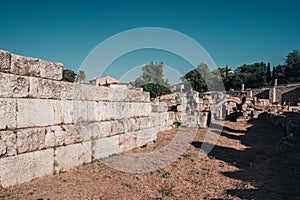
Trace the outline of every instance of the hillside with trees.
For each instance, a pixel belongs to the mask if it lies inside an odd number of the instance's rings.
[[[257,62],[252,64],[245,64],[236,68],[234,71],[227,66],[223,68],[219,68],[211,72],[206,64],[200,64],[196,69],[192,70],[186,74],[182,78],[183,82],[188,84],[195,90],[199,92],[204,92],[210,90],[222,90],[223,88],[220,79],[223,81],[225,89],[228,90],[232,89],[239,90],[242,84],[245,84],[245,88],[259,88],[268,86],[272,86],[274,83],[274,79],[278,79],[278,84],[284,84],[296,82],[300,82],[300,53],[298,50],[294,50],[285,57],[284,64],[280,64],[275,66],[271,69],[270,63],[261,62]]]

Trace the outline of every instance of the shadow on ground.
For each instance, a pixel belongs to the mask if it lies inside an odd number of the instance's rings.
[[[244,199],[300,199],[300,150],[299,145],[287,148],[283,146],[279,146],[283,134],[283,130],[273,126],[263,121],[258,120],[251,122],[252,126],[245,131],[235,130],[225,126],[221,135],[234,140],[239,140],[244,145],[248,147],[246,150],[242,151],[230,148],[215,145],[213,149],[208,155],[235,165],[241,170],[233,172],[224,172],[223,175],[235,179],[241,180],[252,183],[255,187],[255,189],[246,187],[246,185],[233,190],[227,190],[227,195],[235,196]],[[197,148],[201,148],[204,143],[198,142],[191,143]],[[229,133],[240,133],[239,135]],[[203,145],[212,145],[207,143]]]

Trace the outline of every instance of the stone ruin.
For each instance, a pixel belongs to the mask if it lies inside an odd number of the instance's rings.
[[[107,157],[113,154],[133,149],[150,143],[157,139],[157,133],[174,127],[175,122],[188,126],[206,127],[207,121],[207,114],[199,109],[199,99],[196,93],[176,94],[150,101],[150,94],[139,89],[133,90],[66,82],[62,81],[63,64],[39,59],[26,57],[0,50],[0,113],[1,117],[0,124],[0,186],[5,187],[23,183],[42,176],[64,171],[94,160]]]

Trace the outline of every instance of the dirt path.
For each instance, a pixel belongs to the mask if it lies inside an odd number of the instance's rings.
[[[209,154],[203,158],[199,158],[199,148],[203,145],[206,129],[197,130],[197,136],[185,153],[176,161],[161,170],[145,173],[135,174],[118,171],[110,168],[101,162],[96,162],[78,167],[65,173],[44,177],[21,185],[0,190],[0,198],[7,199],[300,199],[300,158],[299,149],[294,148],[288,151],[280,149],[278,145],[281,139],[281,130],[261,121],[257,121],[253,123],[245,123],[227,122],[217,143]],[[171,130],[160,134],[156,143],[134,150],[134,152],[147,152],[159,149],[168,144],[176,134],[176,130]],[[209,137],[216,137],[220,132],[216,129],[210,129]]]

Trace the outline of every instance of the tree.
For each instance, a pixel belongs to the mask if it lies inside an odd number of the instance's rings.
[[[300,81],[300,52],[297,50],[293,50],[292,52],[287,55],[285,60],[286,68],[286,72],[285,70],[287,80],[292,82],[296,81]]]
[[[147,64],[143,67],[142,68],[142,75],[138,78],[135,81],[136,86],[139,87],[149,83],[155,83],[161,85],[169,86],[168,81],[164,79],[163,71],[164,65],[162,62],[156,63],[158,62],[152,62],[148,64]]]
[[[266,80],[267,84],[270,85],[272,78],[271,79],[271,74],[270,63],[268,63],[267,67]]]
[[[229,70],[228,65],[226,65],[225,70],[225,78],[229,77],[228,76]],[[230,70],[231,70],[231,69],[230,68]]]
[[[74,82],[76,77],[76,73],[72,70],[68,69],[64,69],[63,72],[63,76],[62,80],[65,81],[70,82]]]
[[[286,76],[286,66],[284,65],[277,65],[274,70],[275,70],[274,74],[274,78],[276,78],[277,79],[279,84],[286,84],[288,80]]]
[[[171,93],[171,90],[167,87],[166,86],[154,83],[149,83],[142,86],[142,87],[144,91],[150,92],[150,96],[151,98],[155,98],[160,95],[165,94]]]
[[[84,71],[80,70],[79,69],[79,73],[78,73],[76,78],[76,82],[80,82],[85,80],[86,76]]]
[[[249,65],[245,64],[241,66],[236,69],[236,74],[241,75],[243,75],[244,79],[244,82],[243,82],[246,86],[247,87],[253,88],[254,87],[259,87],[266,86],[267,84],[266,78],[267,70],[267,66],[265,63],[261,62],[262,63],[256,62],[258,63],[251,64]]]
[[[206,77],[208,76],[209,70],[207,65],[203,63],[201,63],[196,69],[192,70],[189,72],[183,77],[182,76],[182,80],[185,84],[186,85],[191,85],[189,86],[193,88],[193,90],[200,92],[205,92],[209,89],[208,88],[206,81]],[[189,88],[188,86],[187,88]]]

